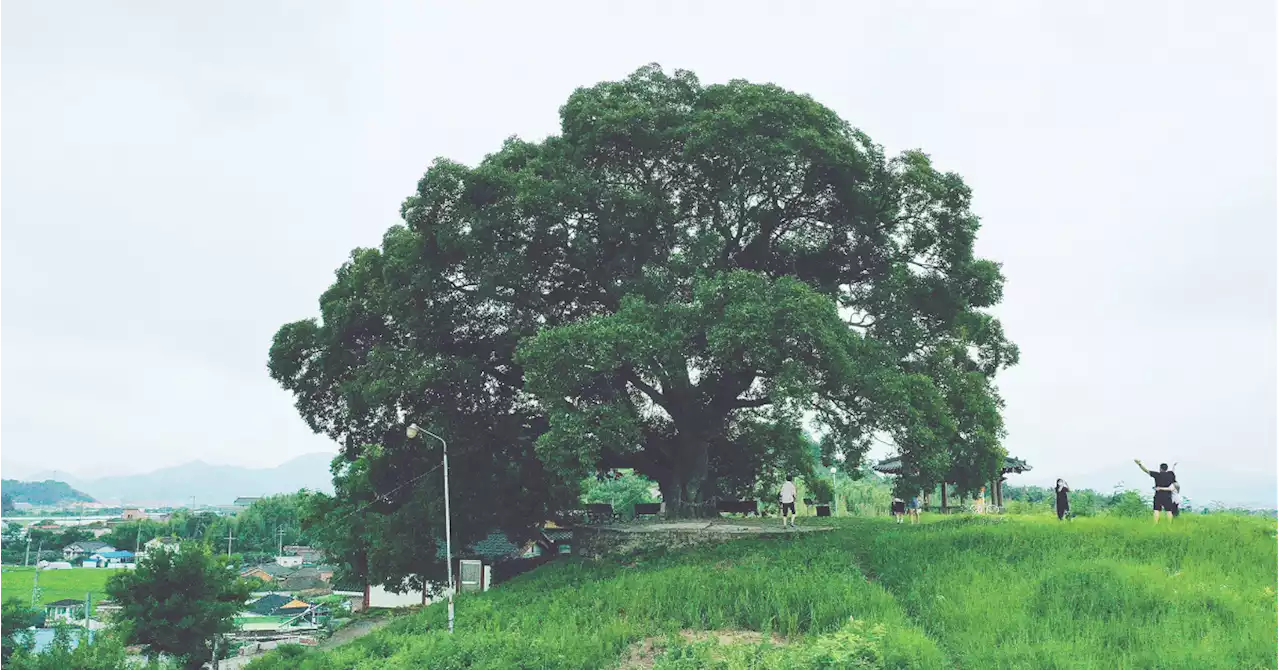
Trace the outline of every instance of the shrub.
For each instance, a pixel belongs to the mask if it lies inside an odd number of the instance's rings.
[[[1151,503],[1135,490],[1127,490],[1114,495],[1106,511],[1109,515],[1127,518],[1136,518],[1151,515]]]

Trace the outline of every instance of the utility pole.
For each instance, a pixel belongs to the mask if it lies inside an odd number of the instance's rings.
[[[24,557],[24,567],[28,567],[29,563],[30,543],[31,545],[32,539],[28,533],[28,540]]]
[[[234,538],[232,534],[232,529],[230,524],[228,528],[227,545],[227,555],[229,558],[231,554],[232,542]]]
[[[91,643],[92,637],[90,630],[90,618],[91,596],[91,592],[87,592],[86,594],[85,605],[84,620],[86,635],[89,637],[87,638]]]
[[[283,556],[283,538],[285,530],[282,526],[277,528],[278,540],[278,551],[277,556]]]
[[[31,601],[31,605],[33,609],[37,607],[39,588],[38,583],[39,571],[38,565],[34,575],[32,592]]]

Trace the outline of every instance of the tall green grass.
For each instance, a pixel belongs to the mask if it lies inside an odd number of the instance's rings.
[[[661,669],[907,668],[1276,668],[1276,522],[1222,515],[1181,519],[1175,526],[1104,517],[1063,523],[1043,518],[947,519],[912,526],[871,519],[837,519],[833,533],[742,540],[681,552],[658,552],[613,562],[561,561],[506,583],[485,594],[458,598],[456,634],[445,634],[445,610],[439,605],[399,619],[379,632],[328,653],[288,659],[268,657],[250,666],[256,670],[366,668],[611,668],[635,653],[642,641],[655,649],[654,667]],[[726,644],[679,632],[747,630],[777,635],[759,642]]]
[[[93,604],[105,598],[105,582],[116,573],[116,569],[96,568],[74,568],[62,570],[40,570],[39,583],[38,605],[65,599],[74,599],[83,601],[87,593],[91,593]],[[5,566],[0,573],[0,588],[4,599],[16,598],[29,605],[36,571],[34,567],[17,567]]]

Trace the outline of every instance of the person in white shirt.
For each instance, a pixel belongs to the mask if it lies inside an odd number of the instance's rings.
[[[796,509],[795,504],[797,491],[792,476],[788,476],[781,488],[780,497],[784,529],[789,525],[793,528],[796,526],[794,520],[796,513]]]

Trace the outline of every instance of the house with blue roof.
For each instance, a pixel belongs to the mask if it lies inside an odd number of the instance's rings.
[[[117,550],[115,551],[102,551],[94,553],[85,562],[85,567],[113,567],[117,568],[126,567],[131,567],[135,562],[135,557],[132,552],[125,550]]]

